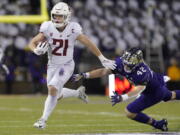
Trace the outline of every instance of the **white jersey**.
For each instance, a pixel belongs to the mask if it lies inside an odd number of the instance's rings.
[[[65,28],[62,32],[58,31],[51,21],[47,21],[43,23],[42,23],[40,28],[40,32],[42,32],[45,36],[49,44],[50,44],[48,52],[48,65],[57,65],[66,63],[72,60],[73,60],[73,55],[74,47],[76,40],[77,37],[81,34],[82,34],[82,29],[80,25],[78,23],[74,22],[70,22]]]

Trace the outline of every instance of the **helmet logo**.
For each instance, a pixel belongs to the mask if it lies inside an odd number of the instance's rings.
[[[124,53],[122,57],[124,65],[126,65],[126,68],[128,68],[132,70],[133,69],[143,61],[143,55],[141,50],[136,48],[133,48],[129,50]]]

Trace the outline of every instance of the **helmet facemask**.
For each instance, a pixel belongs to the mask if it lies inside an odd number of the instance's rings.
[[[143,62],[143,58],[142,51],[140,49],[133,52],[132,50],[131,52],[132,48],[130,51],[126,51],[123,55],[122,57],[124,68],[125,71],[129,73],[133,71],[139,64]]]

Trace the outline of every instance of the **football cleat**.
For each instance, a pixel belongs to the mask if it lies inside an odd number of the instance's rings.
[[[85,92],[86,90],[84,86],[80,86],[77,90],[79,91],[79,96],[77,97],[83,101],[83,102],[88,103],[88,97]]]
[[[44,119],[40,119],[36,122],[35,122],[33,126],[36,128],[43,129],[46,127],[46,121]]]
[[[162,120],[155,122],[157,123],[153,126],[157,129],[159,129],[163,131],[168,131],[168,126],[167,128],[168,122],[166,119],[162,119]]]

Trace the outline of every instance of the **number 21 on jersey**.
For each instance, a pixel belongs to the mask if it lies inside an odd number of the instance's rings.
[[[66,56],[67,54],[68,44],[68,40],[66,39],[67,40],[59,39],[53,39],[53,45],[59,45],[53,49],[52,52],[53,55],[62,56]],[[62,48],[62,53],[59,52],[59,50],[61,50]]]

